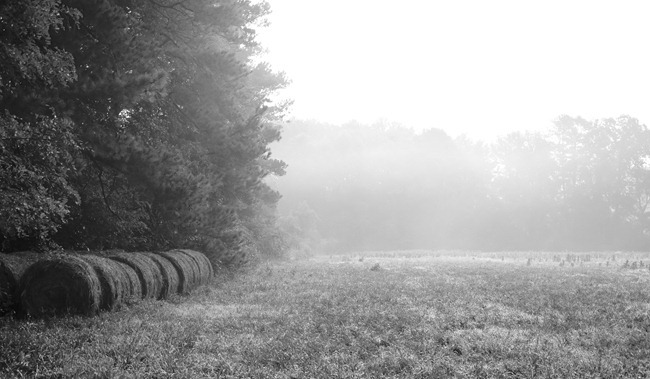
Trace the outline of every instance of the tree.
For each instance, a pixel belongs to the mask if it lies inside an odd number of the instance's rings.
[[[491,187],[493,199],[501,215],[495,215],[495,220],[500,226],[500,232],[493,236],[497,245],[517,249],[536,247],[550,247],[555,239],[553,227],[556,209],[557,183],[552,179],[558,169],[553,157],[554,145],[539,133],[514,132],[498,140],[491,148],[495,167]]]
[[[84,1],[67,0],[45,2],[28,2],[22,7],[12,5],[9,10],[24,18],[29,14],[57,15],[44,18],[35,39],[62,60],[59,81],[49,80],[48,91],[35,90],[30,98],[17,94],[3,99],[2,107],[23,122],[27,114],[65,115],[74,143],[66,179],[80,200],[63,205],[69,218],[59,220],[54,240],[69,248],[95,248],[158,249],[183,246],[212,251],[215,256],[237,253],[245,242],[254,250],[274,227],[274,207],[279,197],[261,181],[268,174],[282,174],[282,163],[271,158],[267,144],[279,138],[279,131],[274,123],[283,110],[279,107],[267,107],[268,96],[287,82],[284,76],[273,72],[263,63],[255,63],[254,58],[259,51],[253,26],[262,22],[269,9],[265,2],[192,0],[180,1],[153,0],[145,1],[104,0]],[[16,90],[27,91],[30,86],[16,84]],[[25,44],[25,36],[17,34],[18,44]],[[42,29],[51,32],[44,40]]]
[[[638,248],[645,244],[642,232],[647,229],[646,202],[648,190],[648,164],[650,156],[650,131],[635,119],[628,116],[591,121],[580,118],[561,116],[556,122],[550,137],[554,143],[555,159],[559,167],[555,180],[561,185],[557,200],[565,211],[564,216],[563,229],[570,232],[572,236],[564,236],[568,240],[574,240],[575,245],[619,246],[628,244],[630,248]]]
[[[69,175],[74,165],[73,156],[79,149],[78,140],[73,132],[73,126],[70,119],[50,105],[56,100],[55,93],[68,87],[77,77],[72,55],[52,44],[52,34],[74,27],[81,16],[76,10],[61,5],[59,1],[12,1],[0,4],[0,149],[0,228],[0,247],[4,250],[21,249],[29,246],[40,249],[48,247],[49,239],[68,218],[69,204],[79,201],[77,191],[69,184]]]

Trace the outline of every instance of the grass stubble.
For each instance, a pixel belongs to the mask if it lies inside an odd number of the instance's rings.
[[[593,378],[650,377],[650,269],[625,269],[620,261],[606,265],[597,258],[576,266],[560,265],[550,259],[529,260],[483,255],[400,254],[396,256],[366,253],[360,257],[320,256],[305,260],[268,263],[242,274],[219,278],[211,285],[197,288],[190,297],[174,297],[167,301],[148,300],[119,311],[102,313],[96,317],[68,317],[26,321],[0,317],[0,377],[131,377],[182,378],[242,377],[251,378],[357,378],[361,377],[428,378],[573,378]]]

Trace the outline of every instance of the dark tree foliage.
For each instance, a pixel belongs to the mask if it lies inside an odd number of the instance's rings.
[[[50,238],[69,217],[69,204],[78,203],[78,194],[68,181],[74,169],[74,154],[79,151],[79,142],[70,119],[55,109],[56,93],[64,89],[77,79],[72,54],[52,44],[52,35],[63,31],[76,25],[81,15],[77,11],[61,5],[59,1],[7,1],[0,4],[0,227],[0,248],[4,250],[31,247],[41,249],[49,247]]]
[[[10,1],[2,7],[1,67],[3,123],[9,126],[3,134],[2,163],[15,168],[18,156],[26,171],[57,182],[31,194],[26,204],[43,210],[46,221],[37,222],[17,214],[0,231],[5,251],[26,247],[32,239],[76,249],[88,248],[163,249],[182,246],[204,250],[223,262],[234,262],[261,251],[277,255],[282,247],[275,229],[275,206],[280,196],[261,181],[268,174],[282,174],[283,163],[271,159],[268,144],[280,138],[276,122],[283,109],[267,107],[269,94],[286,84],[285,78],[254,59],[259,51],[253,27],[269,12],[268,3],[244,0],[216,1],[198,0],[172,1],[164,0],[73,0],[65,1]],[[30,178],[14,175],[3,194],[2,212],[14,212],[9,203],[26,187],[33,191]],[[22,146],[50,157],[46,163],[40,156],[21,155],[15,138],[41,138],[51,129],[57,137]],[[20,135],[11,134],[11,125],[25,125]]]

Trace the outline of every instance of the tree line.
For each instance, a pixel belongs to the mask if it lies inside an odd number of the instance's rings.
[[[270,6],[264,1],[236,0],[27,0],[3,2],[0,6],[0,246],[2,253],[19,250],[90,249],[160,250],[178,247],[190,248],[218,255],[226,264],[262,253],[277,254],[282,250],[282,240],[275,222],[275,207],[280,195],[263,182],[266,175],[283,174],[284,163],[271,157],[268,145],[280,137],[278,121],[286,105],[269,103],[269,96],[287,84],[286,78],[258,59],[261,48],[256,40],[255,27],[263,25]]]
[[[284,138],[272,148],[289,166],[286,176],[275,181],[274,186],[282,192],[283,226],[293,245],[326,250],[345,250],[432,248],[497,250],[579,250],[646,249],[650,246],[648,213],[650,202],[650,134],[647,127],[630,116],[589,121],[579,117],[560,116],[547,132],[515,132],[502,137],[492,143],[471,140],[463,136],[453,139],[440,130],[432,129],[417,133],[410,129],[386,123],[367,125],[351,123],[340,127],[311,121],[294,121],[285,126]]]

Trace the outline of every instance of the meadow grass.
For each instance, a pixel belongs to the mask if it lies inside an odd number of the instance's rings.
[[[167,301],[147,301],[120,311],[101,314],[95,318],[71,317],[26,321],[0,318],[0,377],[53,377],[258,378],[448,378],[569,378],[576,377],[593,378],[650,377],[650,271],[645,264],[631,265],[632,256],[640,262],[650,257],[640,253],[611,259],[614,253],[573,260],[574,266],[556,260],[561,253],[522,254],[434,252],[370,252],[351,255],[316,256],[310,259],[268,263],[236,276],[224,277],[186,297],[175,297]]]

